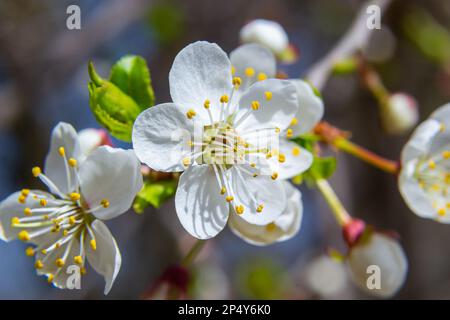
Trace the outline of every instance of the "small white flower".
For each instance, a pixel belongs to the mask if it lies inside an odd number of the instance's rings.
[[[282,179],[290,178],[307,169],[311,165],[313,156],[308,151],[289,141],[289,139],[311,131],[323,116],[324,110],[323,102],[321,98],[317,96],[310,84],[300,79],[288,80],[296,87],[298,111],[291,119],[288,127],[280,136],[280,152],[288,156],[284,164],[284,168],[279,176]],[[231,64],[232,64],[233,75],[242,79],[242,85],[238,90],[239,93],[258,81],[275,78],[276,72],[276,61],[274,55],[267,49],[257,44],[245,44],[235,49],[230,55]]]
[[[351,275],[356,285],[368,294],[386,298],[392,296],[397,293],[402,286],[406,278],[408,267],[408,263],[403,250],[397,241],[384,234],[374,232],[365,236],[351,248],[347,260]],[[376,278],[372,284],[370,276],[379,277],[379,288],[376,287],[377,283]],[[370,266],[376,266],[378,271],[372,272]],[[375,286],[370,285],[375,283]]]
[[[414,98],[409,95],[402,93],[397,93],[390,95],[385,105],[379,109],[383,126],[386,131],[391,134],[401,134],[409,130],[415,126],[419,120],[418,105]]]
[[[247,24],[241,29],[240,34],[240,39],[242,43],[256,43],[261,45],[271,50],[274,54],[279,55],[287,49],[289,45],[288,35],[282,26],[278,23],[273,21],[261,19],[256,19]]]
[[[277,178],[290,174],[298,174],[307,169],[312,160],[298,148],[291,148],[288,154],[270,147],[272,141],[285,132],[298,109],[296,88],[288,80],[266,79],[250,67],[244,68],[245,78],[232,77],[232,66],[227,56],[217,45],[206,42],[196,42],[183,49],[176,57],[169,75],[170,90],[173,102],[158,105],[148,109],[139,115],[133,128],[133,147],[139,159],[153,169],[167,172],[182,171],[175,199],[177,214],[184,228],[192,235],[200,239],[212,238],[226,226],[230,210],[229,206],[247,222],[258,225],[265,225],[275,220],[285,210],[286,198],[283,186]],[[267,160],[279,163],[279,171],[273,171],[274,165]],[[254,83],[253,79],[266,80]]]
[[[27,248],[26,253],[30,256],[35,256],[35,266],[39,275],[46,275],[51,283],[60,288],[65,288],[70,274],[65,272],[70,265],[79,265],[82,275],[85,271],[85,260],[87,259],[92,267],[106,279],[105,294],[108,293],[119,271],[121,263],[121,255],[114,239],[107,227],[101,220],[107,220],[116,217],[129,209],[136,194],[143,186],[139,162],[132,150],[113,149],[107,146],[98,147],[88,155],[85,161],[79,161],[85,156],[81,153],[80,142],[76,132],[70,124],[60,123],[53,130],[50,150],[46,159],[44,174],[39,167],[33,168],[33,175],[41,180],[48,188],[50,193],[38,190],[24,189],[11,195],[0,204],[0,240],[9,241],[17,238],[34,245]]]
[[[448,130],[450,123],[450,104],[446,104],[437,110],[425,121],[419,125],[408,142],[406,144],[402,152],[401,165],[401,170],[399,180],[399,186],[401,194],[412,211],[421,217],[433,219],[443,223],[450,223],[450,195],[449,191],[450,181],[450,134]]]
[[[285,241],[290,239],[298,233],[301,224],[303,209],[301,198],[301,193],[288,182],[286,180],[283,184],[286,191],[287,199],[287,206],[281,215],[272,222],[264,226],[255,225],[249,223],[237,215],[231,215],[229,221],[229,225],[232,231],[239,237],[250,244],[263,246],[277,242]]]

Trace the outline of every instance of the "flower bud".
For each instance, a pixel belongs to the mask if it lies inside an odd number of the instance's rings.
[[[96,148],[100,146],[105,145],[112,146],[112,142],[108,135],[106,130],[102,129],[86,128],[88,129],[81,130],[78,134],[79,141],[80,145],[81,153],[86,157]]]
[[[396,93],[390,95],[385,105],[380,109],[381,113],[381,118],[383,126],[387,133],[394,134],[401,134],[409,130],[416,125],[419,119],[418,105],[415,99],[410,95],[403,93]]]
[[[351,275],[356,285],[368,294],[383,298],[387,298],[392,296],[397,293],[402,286],[406,278],[408,266],[407,260],[403,250],[399,243],[394,239],[387,235],[368,230],[360,237],[359,241],[351,247],[347,260]]]
[[[240,39],[242,43],[256,43],[261,45],[267,48],[272,51],[276,55],[280,55],[288,48],[289,44],[288,36],[282,26],[276,22],[268,20],[261,19],[257,19],[250,22],[243,27],[240,32]]]

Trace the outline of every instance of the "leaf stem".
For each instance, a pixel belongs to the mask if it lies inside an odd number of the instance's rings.
[[[316,184],[321,193],[325,199],[327,203],[331,209],[336,219],[340,226],[344,226],[352,220],[351,216],[350,216],[340,200],[327,180],[323,179],[317,179]]]

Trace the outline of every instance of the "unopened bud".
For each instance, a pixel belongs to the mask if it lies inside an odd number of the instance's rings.
[[[406,132],[413,128],[417,123],[419,119],[418,105],[415,99],[410,95],[403,93],[396,93],[390,95],[385,105],[380,109],[381,113],[381,118],[383,126],[387,133],[394,134],[401,134]]]
[[[289,42],[288,37],[286,32],[281,25],[276,22],[268,20],[261,19],[257,19],[250,22],[243,27],[240,32],[240,39],[242,43],[256,43],[267,48],[272,51],[275,55],[279,55],[283,53],[289,46]]]

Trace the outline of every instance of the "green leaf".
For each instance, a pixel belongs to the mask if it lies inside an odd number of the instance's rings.
[[[151,206],[158,208],[167,200],[171,198],[175,194],[177,186],[177,180],[163,180],[161,181],[145,181],[144,187],[142,189],[137,195],[135,201],[133,205],[134,210],[138,213],[142,213],[146,207]]]
[[[290,140],[292,141],[298,144],[298,145],[311,152],[313,152],[314,146],[316,142],[320,141],[320,137],[319,136],[312,133],[307,133]]]
[[[154,93],[151,84],[150,73],[145,60],[139,56],[129,55],[122,58],[111,68],[110,81],[114,84],[123,92],[133,99],[142,111],[154,105]]]
[[[129,63],[136,66],[125,69],[126,63],[121,62],[122,67],[116,67],[112,75],[114,75],[115,83],[101,78],[96,72],[92,63],[89,64],[89,73],[91,80],[88,85],[90,100],[90,107],[97,121],[110,132],[111,135],[123,141],[130,142],[133,125],[136,118],[143,109],[135,100],[144,101],[149,101],[149,91],[144,89],[144,83],[149,84],[148,69],[147,72],[147,77],[141,62],[133,63]],[[125,70],[131,70],[128,74]],[[129,95],[133,94],[134,98]],[[124,89],[128,90],[126,93]]]
[[[336,159],[333,157],[323,157],[323,158],[315,156],[314,159],[313,163],[311,167],[308,171],[311,176],[315,179],[327,179],[332,176],[336,168]]]

